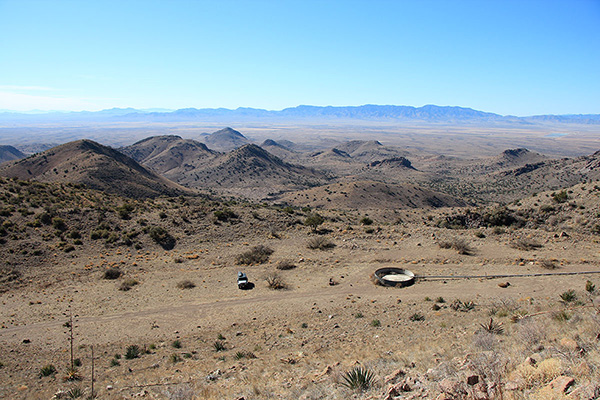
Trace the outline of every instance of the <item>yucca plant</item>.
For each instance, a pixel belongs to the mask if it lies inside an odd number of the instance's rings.
[[[78,387],[73,387],[66,393],[69,399],[73,399],[82,397],[84,394],[84,390]]]
[[[215,351],[218,352],[226,350],[226,348],[224,342],[218,340],[214,342],[213,346]]]
[[[56,368],[54,367],[55,366],[50,364],[41,368],[39,374],[41,377],[45,377],[50,376],[56,373]]]
[[[572,289],[566,291],[561,294],[560,295],[561,300],[566,303],[568,303],[573,302],[577,300],[577,296],[576,292]]]
[[[342,377],[344,381],[342,384],[350,389],[355,390],[366,391],[374,385],[376,380],[375,375],[372,371],[367,368],[361,366],[357,366],[351,370],[346,372]]]
[[[497,335],[501,334],[505,331],[504,330],[501,323],[494,321],[493,318],[490,318],[489,322],[480,324],[481,328],[486,332],[491,334],[495,334]]]

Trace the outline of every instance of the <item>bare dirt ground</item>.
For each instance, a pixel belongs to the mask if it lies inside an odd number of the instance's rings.
[[[600,285],[599,274],[491,279],[459,279],[421,280],[407,288],[386,288],[374,285],[369,277],[376,268],[389,265],[410,269],[419,276],[476,275],[600,271],[600,243],[597,235],[528,229],[497,231],[487,228],[454,231],[425,224],[425,212],[415,211],[402,225],[383,223],[373,210],[375,232],[367,233],[361,224],[333,218],[323,225],[335,247],[328,250],[309,250],[305,242],[318,235],[299,225],[280,230],[274,235],[246,233],[246,241],[200,240],[193,235],[180,239],[174,250],[97,247],[83,255],[49,255],[52,267],[39,275],[32,274],[30,284],[1,293],[0,327],[0,397],[8,399],[49,399],[59,390],[84,387],[88,396],[91,392],[91,345],[95,352],[95,394],[102,399],[148,398],[259,399],[380,398],[388,390],[383,378],[399,369],[412,379],[410,390],[388,398],[441,398],[444,378],[457,378],[463,372],[451,366],[473,354],[501,358],[507,370],[503,382],[516,382],[515,398],[535,398],[557,375],[576,375],[578,388],[593,383],[600,363],[597,346],[587,348],[587,354],[559,356],[572,343],[592,343],[599,330],[591,305],[592,296],[584,290],[588,280]],[[560,371],[523,384],[507,372],[516,371],[527,356],[560,360]],[[343,386],[343,373],[358,363],[374,370],[378,382],[365,392],[353,391]],[[266,245],[274,250],[268,263],[240,267],[235,256],[256,245]],[[63,381],[70,362],[67,317],[69,310],[75,315],[74,351],[82,381]],[[288,287],[282,290],[270,290],[263,279],[282,259],[292,262],[297,268],[278,272]],[[478,332],[491,315],[503,324],[504,332],[481,345]],[[440,241],[462,238],[471,246],[470,256],[439,247]],[[524,336],[524,322],[513,323],[525,314],[542,338],[531,344]],[[238,270],[245,270],[255,286],[252,290],[238,290],[234,279]],[[510,246],[516,238],[527,238],[541,246],[527,251]],[[119,266],[125,275],[117,280],[101,279],[107,266]],[[581,302],[564,305],[559,295],[573,288]],[[138,345],[143,354],[129,361],[123,356],[130,345]],[[127,291],[117,290],[125,278],[140,282]],[[40,369],[51,363],[58,372],[41,378]],[[473,302],[473,309],[451,308],[454,301]],[[554,260],[557,270],[542,269],[542,260]],[[192,280],[195,288],[179,289],[178,282]],[[478,373],[491,382],[493,371]],[[569,314],[564,321],[554,315],[561,312]],[[363,214],[349,212],[354,222]],[[216,342],[222,343],[225,349],[216,352]],[[326,213],[331,217],[341,215],[333,211]]]

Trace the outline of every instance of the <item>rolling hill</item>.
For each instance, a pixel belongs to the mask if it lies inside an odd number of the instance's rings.
[[[14,147],[9,145],[0,145],[0,163],[21,159],[26,157],[26,155]]]
[[[12,162],[4,165],[0,169],[0,175],[44,182],[58,182],[82,184],[89,188],[134,198],[154,197],[163,195],[174,196],[190,192],[186,189],[148,170],[128,156],[121,153],[114,149],[89,140],[79,140],[61,145],[21,160]]]

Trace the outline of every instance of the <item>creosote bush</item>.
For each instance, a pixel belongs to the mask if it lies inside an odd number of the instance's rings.
[[[137,280],[133,279],[127,279],[123,281],[119,287],[119,290],[124,291],[129,291],[131,288],[139,283]]]
[[[261,264],[267,262],[270,256],[274,251],[270,248],[266,246],[262,245],[258,245],[247,251],[240,254],[236,257],[236,262],[242,265]]]
[[[334,248],[335,244],[325,237],[319,236],[318,237],[314,237],[308,240],[307,245],[308,248],[311,249],[325,250]]]
[[[109,269],[105,270],[103,277],[103,279],[114,280],[114,279],[118,279],[122,274],[121,270],[117,268],[107,268]]]
[[[196,286],[192,281],[188,280],[184,280],[177,283],[177,288],[182,289],[191,289],[196,287]]]
[[[286,260],[280,260],[276,266],[277,269],[282,270],[288,270],[296,268],[296,266],[293,262]]]
[[[287,285],[279,274],[275,273],[269,273],[265,278],[266,283],[267,281],[267,286],[271,289],[277,290],[286,289]]]
[[[440,248],[447,249],[452,249],[456,250],[459,254],[464,255],[469,255],[473,253],[473,249],[472,249],[467,241],[463,239],[455,238],[448,241],[440,241],[438,244]]]
[[[167,230],[162,227],[156,226],[152,226],[148,231],[149,236],[158,244],[166,250],[170,250],[174,248],[176,243],[176,239],[172,236],[170,234]]]

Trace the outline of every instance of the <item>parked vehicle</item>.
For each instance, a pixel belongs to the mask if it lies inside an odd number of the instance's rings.
[[[242,272],[238,272],[237,280],[238,288],[241,289],[245,289],[249,286],[249,282],[246,274]]]

